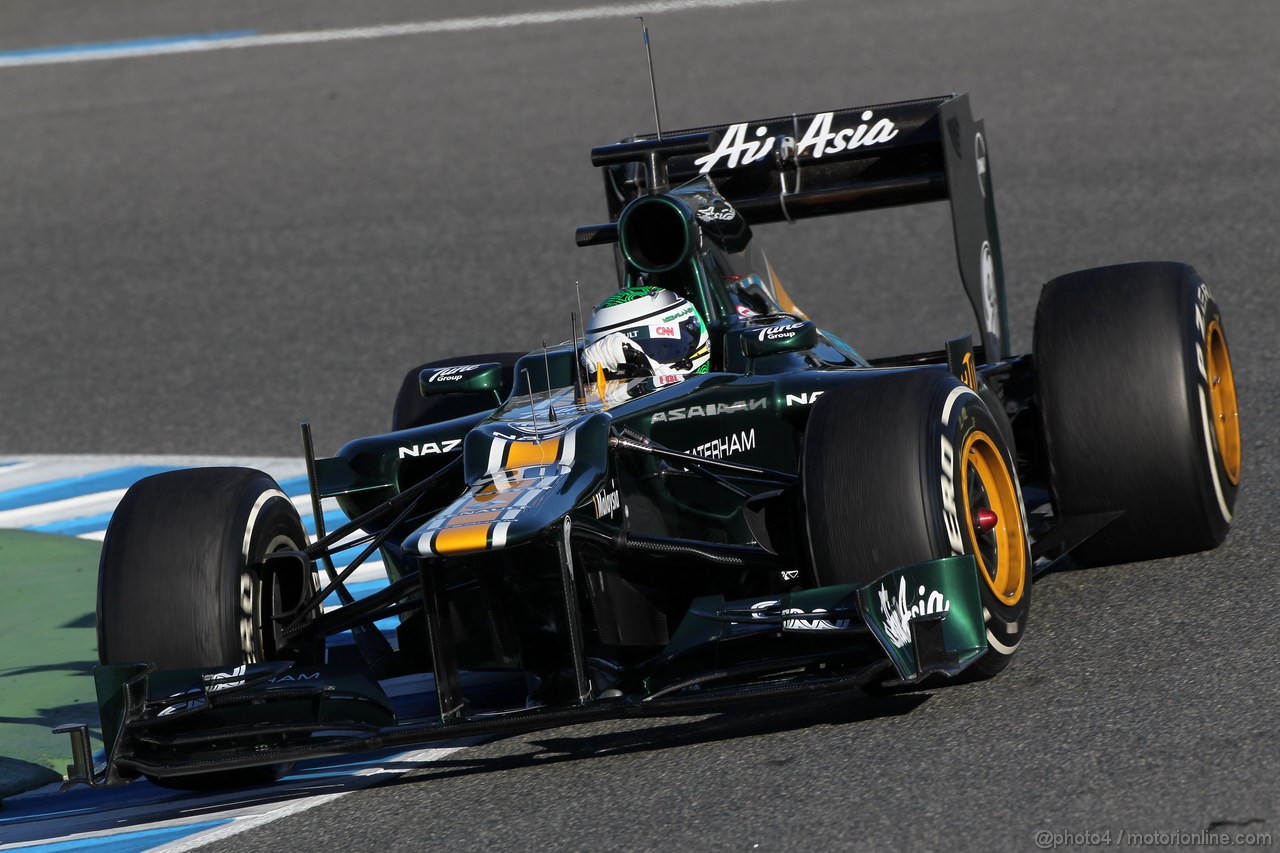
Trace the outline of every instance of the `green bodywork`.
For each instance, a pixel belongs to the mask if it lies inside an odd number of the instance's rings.
[[[966,555],[927,562],[894,570],[858,590],[858,602],[865,620],[904,682],[911,683],[932,672],[956,673],[987,652],[986,632],[977,563],[973,557]],[[919,624],[936,619],[940,630],[943,654],[931,659],[921,649],[921,639],[918,634]]]
[[[793,520],[782,525],[781,541],[762,544],[766,529],[779,526],[760,518],[796,513],[797,490],[765,477],[736,476],[730,489],[717,477],[699,476],[656,457],[614,451],[610,437],[623,435],[693,457],[766,469],[796,479],[809,412],[824,393],[859,378],[895,368],[874,368],[837,337],[781,307],[782,294],[768,262],[750,247],[748,226],[718,219],[718,230],[702,228],[703,238],[685,241],[678,258],[641,278],[633,270],[624,273],[624,297],[657,285],[676,290],[694,303],[705,318],[714,343],[713,370],[672,382],[654,380],[602,398],[594,376],[583,377],[583,397],[575,392],[575,342],[569,340],[519,359],[504,404],[469,416],[352,441],[333,458],[316,460],[317,486],[322,497],[333,497],[354,518],[442,470],[462,453],[462,469],[441,486],[435,518],[415,531],[404,531],[381,553],[393,581],[417,571],[458,573],[459,552],[442,553],[432,543],[441,530],[482,515],[478,501],[503,474],[493,466],[508,442],[574,437],[574,458],[525,470],[522,484],[544,479],[543,491],[512,509],[503,504],[502,530],[468,543],[469,553],[490,561],[501,551],[511,573],[554,576],[544,562],[553,551],[521,548],[555,541],[564,517],[618,539],[645,537],[776,552],[775,581],[728,584],[669,576],[695,602],[691,610],[666,602],[653,609],[614,577],[627,563],[601,568],[598,559],[585,569],[597,616],[606,620],[629,608],[650,609],[643,631],[604,632],[618,644],[668,644],[646,682],[652,687],[677,682],[702,667],[791,653],[838,654],[855,646],[882,660],[886,654],[904,682],[920,677],[920,662],[891,643],[892,637],[853,588],[801,589],[813,576]],[[795,618],[771,631],[750,619],[740,625],[719,622],[714,643],[699,625],[705,585],[719,586],[725,595],[760,593],[804,612],[846,609],[859,634],[838,639],[839,631],[794,629]],[[970,564],[942,561],[950,574],[913,566],[911,584],[942,590],[962,616],[946,618],[946,648],[962,668],[986,646],[960,642],[972,615],[970,589],[977,577]],[[699,211],[720,204],[710,183],[699,180],[645,201],[679,213],[698,232]],[[599,508],[616,494],[620,511],[602,515]],[[494,375],[477,365],[472,375]]]
[[[823,394],[887,371],[947,370],[945,353],[905,356],[891,367],[873,367],[838,337],[817,327],[793,304],[750,235],[750,220],[726,201],[710,178],[698,176],[675,188],[631,199],[611,226],[589,230],[584,246],[611,229],[618,248],[620,300],[652,286],[676,291],[696,307],[711,342],[708,372],[614,384],[577,371],[578,341],[567,341],[518,359],[512,387],[499,389],[503,365],[481,364],[424,369],[419,379],[424,396],[468,393],[476,403],[468,415],[352,441],[331,458],[314,460],[314,488],[372,533],[394,587],[359,618],[401,614],[394,672],[434,673],[438,715],[430,725],[411,724],[379,687],[378,657],[297,668],[286,661],[215,670],[147,674],[129,666],[98,668],[99,700],[109,749],[125,745],[141,754],[120,764],[137,772],[206,773],[202,750],[227,751],[226,767],[271,762],[271,753],[315,755],[436,739],[463,730],[512,731],[597,716],[636,714],[757,691],[882,684],[891,667],[900,685],[960,672],[988,650],[978,568],[972,556],[950,557],[893,569],[869,583],[819,586],[807,543],[810,516],[800,480],[809,413]],[[1007,347],[995,220],[973,215],[956,227],[962,277],[975,308],[988,309],[982,334],[988,359]],[[458,675],[488,667],[528,676],[530,696],[494,719],[471,713]],[[962,98],[884,106],[908,117],[924,110],[960,133],[980,132]],[[847,195],[844,204],[871,206],[938,199],[938,178],[909,184],[907,196]],[[974,183],[951,194],[954,210],[992,211],[989,193]],[[974,151],[958,147],[946,154],[947,179],[958,163],[973,169]],[[943,139],[937,123],[919,126],[935,147]],[[349,736],[340,747],[329,730],[345,727]]]

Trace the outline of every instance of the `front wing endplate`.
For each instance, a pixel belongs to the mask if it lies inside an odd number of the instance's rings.
[[[914,683],[933,673],[955,675],[987,651],[984,611],[976,562],[972,556],[966,555],[936,560],[895,569],[857,591],[859,608],[866,623],[894,665],[903,683]]]

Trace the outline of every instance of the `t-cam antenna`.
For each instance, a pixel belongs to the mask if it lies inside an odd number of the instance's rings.
[[[575,280],[575,291],[577,306],[577,317],[584,317],[582,310],[580,283],[579,281]],[[575,335],[575,346],[577,342]]]
[[[577,300],[578,314],[571,313],[571,321],[573,346],[574,378],[574,399],[575,405],[581,406],[585,404],[585,393],[581,369],[581,360],[582,352],[579,348],[578,331],[578,318],[582,314],[581,302],[580,283],[575,280],[575,289]],[[582,346],[585,348],[585,339]]]
[[[549,409],[548,416],[549,421],[553,424],[557,423],[558,419],[555,410],[551,384],[551,380],[547,347],[547,342],[544,338],[542,342],[542,347],[544,359],[544,368],[545,372],[548,397],[548,405]]]
[[[647,58],[655,120],[657,140],[662,140],[662,135],[654,70],[649,35],[643,16],[635,16],[641,22],[644,42]]]
[[[574,342],[573,351],[574,373],[574,405],[581,406],[585,404],[585,392],[583,382],[581,362],[581,353],[578,347],[578,336],[577,315],[571,312],[572,337]]]

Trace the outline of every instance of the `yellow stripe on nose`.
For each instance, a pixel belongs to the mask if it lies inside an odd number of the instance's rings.
[[[509,444],[505,466],[506,470],[520,469],[528,466],[548,464],[557,460],[560,454],[561,446],[561,438],[556,438],[536,442],[514,441]]]
[[[481,551],[486,549],[488,544],[488,534],[493,525],[489,524],[478,524],[444,528],[438,533],[432,545],[432,550],[437,554],[442,555]]]

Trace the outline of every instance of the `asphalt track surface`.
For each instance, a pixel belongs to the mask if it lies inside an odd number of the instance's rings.
[[[419,848],[1031,850],[1034,832],[1280,832],[1280,747],[1273,712],[1280,680],[1275,492],[1278,394],[1274,374],[1280,182],[1280,102],[1275,91],[1280,9],[1270,2],[799,2],[649,15],[664,126],[668,129],[966,90],[988,125],[1016,350],[1026,351],[1039,284],[1066,270],[1141,259],[1190,260],[1207,278],[1224,311],[1242,402],[1246,467],[1234,531],[1218,552],[1095,571],[1054,574],[1037,583],[1030,631],[1015,664],[995,681],[877,702],[844,698],[699,718],[577,727],[496,741],[424,766],[398,781],[259,828],[208,849]],[[553,24],[0,70],[0,279],[3,283],[0,452],[296,454],[298,420],[313,420],[321,453],[385,427],[402,372],[429,358],[566,337],[575,279],[590,299],[610,289],[609,252],[574,248],[573,228],[605,216],[587,148],[652,126],[639,26],[623,16]],[[805,309],[869,354],[928,347],[967,328],[943,206],[760,229],[772,259]],[[299,31],[531,11],[520,2],[208,3],[9,0],[0,14],[0,50],[226,30]]]

